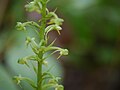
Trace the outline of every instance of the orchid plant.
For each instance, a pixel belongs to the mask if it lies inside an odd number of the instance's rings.
[[[60,77],[56,77],[49,72],[49,67],[47,71],[43,71],[43,65],[44,65],[48,64],[46,60],[48,58],[52,55],[56,53],[57,52],[59,52],[59,55],[57,59],[64,55],[68,55],[68,51],[69,50],[54,46],[56,39],[49,44],[48,42],[49,40],[49,32],[53,31],[53,30],[57,31],[60,36],[60,31],[62,30],[61,26],[64,20],[58,17],[55,12],[56,10],[53,12],[49,11],[47,8],[47,3],[50,1],[48,0],[34,0],[32,1],[26,5],[25,6],[26,10],[30,12],[32,12],[34,11],[41,15],[41,19],[37,22],[32,21],[28,21],[23,23],[19,22],[17,22],[16,28],[21,31],[26,31],[28,28],[25,27],[33,26],[37,28],[33,30],[37,33],[37,34],[39,38],[36,38],[40,41],[38,42],[37,42],[35,37],[33,37],[27,36],[26,39],[25,44],[26,42],[27,47],[31,47],[31,48],[34,53],[34,55],[24,57],[19,59],[18,62],[20,64],[26,65],[26,66],[30,67],[29,63],[27,62],[33,62],[37,63],[37,65],[33,65],[33,67],[32,67],[35,72],[37,77],[36,76],[37,82],[29,78],[21,76],[22,75],[16,76],[14,76],[14,80],[16,81],[19,86],[22,80],[24,80],[30,84],[34,90],[48,90],[50,88],[54,88],[56,90],[64,90],[64,89],[63,85],[59,84],[59,81]],[[48,52],[51,52],[46,56],[45,54]]]

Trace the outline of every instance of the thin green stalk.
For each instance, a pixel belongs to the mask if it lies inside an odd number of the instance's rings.
[[[40,34],[40,39],[43,40],[44,38],[44,33],[46,25],[46,17],[45,19],[46,15],[46,4],[43,4],[43,7],[41,13],[42,17],[41,21]]]
[[[37,82],[37,90],[42,90],[42,81],[39,80],[43,80],[41,79],[42,75],[42,63],[40,62],[38,62],[38,69]],[[42,59],[42,55],[41,53],[41,57]]]
[[[44,33],[46,25],[46,17],[45,19],[46,15],[46,4],[43,4],[42,12],[41,13],[42,17],[41,22],[40,35],[40,39],[43,40],[44,40]],[[37,90],[42,90],[42,62],[38,62],[38,69],[37,82]],[[43,56],[43,55],[42,51],[40,54],[39,52],[39,59],[42,60]],[[43,42],[43,44],[44,44],[44,43]]]

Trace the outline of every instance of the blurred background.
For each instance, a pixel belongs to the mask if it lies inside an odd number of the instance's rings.
[[[60,37],[55,32],[51,33],[52,38],[58,37],[56,45],[64,47],[69,49],[69,56],[64,57],[63,56],[59,62],[55,59],[56,56],[50,58],[50,64],[55,66],[52,72],[56,75],[63,76],[63,83],[65,87],[65,90],[120,90],[120,0],[51,0],[48,6],[52,12],[57,7],[57,13],[60,17],[64,19],[65,21],[63,25],[63,30]],[[35,79],[33,72],[24,66],[17,64],[17,59],[26,55],[31,54],[30,49],[25,48],[24,42],[26,34],[23,33],[16,30],[15,26],[17,21],[25,21],[32,20],[36,21],[39,19],[39,15],[34,12],[32,13],[26,13],[24,6],[29,0],[0,0],[0,90],[21,90],[20,88],[13,83],[12,78],[15,75],[22,74],[23,76],[27,76],[33,79]],[[23,82],[23,86],[22,90],[26,90],[31,90],[29,85]]]

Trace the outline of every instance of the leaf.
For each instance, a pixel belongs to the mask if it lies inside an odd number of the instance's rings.
[[[36,74],[38,73],[37,69],[32,62],[33,69]]]

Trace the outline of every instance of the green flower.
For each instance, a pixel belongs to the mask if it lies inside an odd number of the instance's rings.
[[[66,49],[61,49],[60,51],[60,55],[68,55],[68,50]]]
[[[55,89],[56,90],[64,90],[64,87],[62,85],[58,85]]]
[[[62,25],[62,24],[64,20],[60,18],[52,18],[48,24],[51,24]]]
[[[22,79],[21,75],[17,76],[15,76],[14,75],[13,80],[19,85]]]
[[[19,30],[26,30],[25,25],[24,23],[18,22],[17,23],[16,27],[18,31]]]
[[[36,12],[40,13],[40,10],[38,10],[42,8],[42,6],[40,2],[38,3],[37,1],[33,1],[31,2],[26,5],[25,6],[26,10],[30,12],[36,11]]]
[[[60,36],[60,30],[62,30],[62,28],[58,25],[48,25],[50,26],[46,27],[45,32],[46,38],[48,34],[50,31],[56,30]]]

